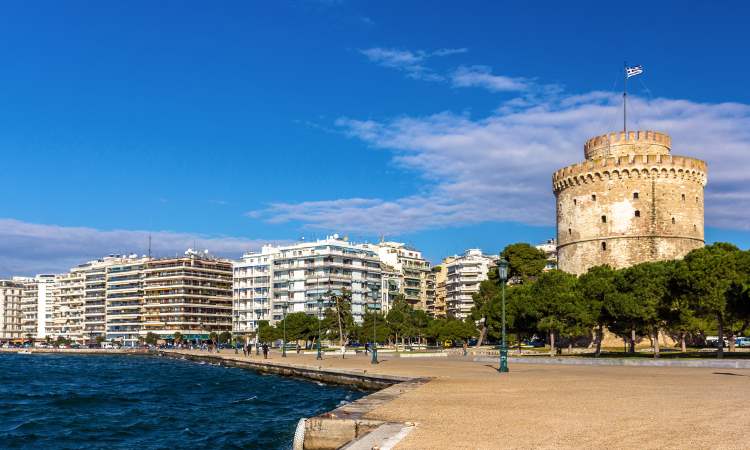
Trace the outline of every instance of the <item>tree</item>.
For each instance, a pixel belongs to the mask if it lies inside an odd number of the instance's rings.
[[[489,322],[494,322],[496,318],[492,313],[494,307],[498,305],[501,301],[501,289],[500,282],[496,268],[491,268],[488,274],[488,279],[480,283],[479,291],[472,296],[474,304],[471,311],[470,318],[479,324],[479,337],[477,340],[476,347],[480,347],[486,338],[490,327],[495,324]]]
[[[357,328],[357,339],[361,342],[373,342],[373,325],[375,328],[375,334],[376,342],[383,342],[387,340],[390,333],[390,331],[386,323],[385,316],[377,312],[366,311],[366,312],[363,318],[363,322],[361,326]]]
[[[582,325],[588,323],[588,315],[576,286],[577,280],[575,276],[559,270],[552,270],[541,274],[531,288],[531,293],[538,315],[538,327],[541,331],[545,331],[549,334],[550,342],[550,356],[554,356],[556,352],[555,341],[557,336],[571,336],[580,331]]]
[[[327,309],[325,313],[324,326],[331,338],[339,340],[339,344],[342,348],[348,341],[349,335],[354,326],[354,322],[351,307],[351,292],[345,289],[340,294],[336,295],[329,291],[328,295],[333,304],[332,307]]]
[[[395,337],[395,341],[398,346],[398,337],[401,336],[403,346],[404,335],[408,332],[410,326],[409,322],[411,306],[404,299],[403,295],[400,294],[395,297],[391,308],[386,316],[386,321],[391,332]]]
[[[146,344],[152,345],[156,345],[158,340],[158,335],[152,332],[148,332],[144,340]]]
[[[518,351],[520,354],[522,339],[523,337],[530,338],[535,334],[538,328],[538,321],[539,313],[537,309],[532,292],[533,284],[519,284],[508,287],[506,294],[506,324],[509,331],[515,333],[517,337]],[[491,316],[496,318],[489,323],[493,324],[497,323],[498,330],[500,330],[501,306],[498,302],[493,309]],[[499,336],[500,331],[496,332]]]
[[[209,340],[213,343],[218,343],[218,333],[214,332],[216,331],[211,331],[209,334]]]
[[[313,340],[317,334],[317,317],[309,316],[303,312],[288,313],[285,319],[277,323],[276,329],[284,330],[284,324],[286,321],[286,328],[287,340],[292,341],[305,340],[305,347],[307,347],[307,342]]]
[[[101,346],[101,344],[107,339],[103,336],[100,335],[96,337],[95,340],[97,344],[97,345]]]
[[[723,358],[723,343],[725,332],[725,326],[731,317],[731,312],[728,308],[729,289],[734,285],[743,282],[741,273],[738,273],[736,255],[740,252],[734,245],[726,243],[715,243],[708,246],[691,251],[677,266],[675,272],[675,285],[680,295],[688,299],[692,308],[701,315],[714,318],[718,327],[718,341],[717,358]],[[734,340],[732,335],[729,340]]]
[[[175,344],[179,344],[181,343],[183,339],[183,334],[178,331],[176,331],[173,335],[173,339]]]
[[[596,324],[596,343],[595,356],[599,357],[601,353],[601,345],[603,337],[604,326],[608,319],[607,311],[605,307],[607,300],[615,291],[615,271],[607,265],[591,267],[587,272],[579,277],[578,284],[582,297],[588,306],[592,319]]]
[[[659,357],[659,331],[666,322],[664,318],[668,309],[669,287],[674,265],[672,262],[658,261],[660,262],[648,262],[635,265],[617,272],[615,279],[615,285],[619,293],[623,295],[620,299],[627,297],[627,301],[631,303],[627,311],[623,309],[619,310],[621,320],[625,318],[631,325],[631,351],[634,351],[634,334],[637,328],[641,328],[651,337],[655,358]]]
[[[509,262],[509,278],[517,280],[523,283],[532,281],[541,275],[547,263],[547,258],[544,252],[527,243],[515,243],[505,247],[500,255]]]
[[[223,343],[225,344],[231,342],[232,336],[230,332],[228,331],[224,331],[219,334],[218,333],[217,339],[219,343]]]

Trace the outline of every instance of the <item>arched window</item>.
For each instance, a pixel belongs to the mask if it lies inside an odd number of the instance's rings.
[[[574,199],[574,205],[577,205],[577,201],[578,200]]]
[[[597,199],[595,194],[592,194],[591,199],[592,197],[592,201],[596,201],[596,199]]]
[[[674,217],[673,216],[671,220],[673,225],[674,224],[676,223],[676,222]]]
[[[633,199],[637,199],[639,198],[639,194],[638,192],[634,192],[633,195]]]
[[[601,218],[602,223],[607,223],[607,219],[606,215],[602,215]]]
[[[640,217],[640,211],[638,210],[636,210],[634,214],[635,214],[635,217]]]
[[[602,251],[606,251],[607,249],[607,247],[606,242],[602,242],[601,245],[601,247]]]
[[[684,203],[686,198],[684,192],[682,195],[681,193],[681,199]]]

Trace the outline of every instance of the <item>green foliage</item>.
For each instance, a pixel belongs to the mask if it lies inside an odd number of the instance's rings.
[[[217,336],[218,342],[223,344],[230,343],[232,339],[232,337],[231,333],[227,331],[223,331]]]
[[[544,252],[527,243],[517,243],[506,246],[501,252],[501,256],[509,262],[509,278],[513,278],[525,283],[541,275],[547,262],[546,256]]]
[[[288,313],[285,319],[278,322],[276,326],[277,330],[284,330],[284,324],[286,321],[286,331],[287,341],[306,340],[313,340],[317,335],[318,325],[317,320],[314,316],[309,316],[303,312]]]
[[[278,328],[270,325],[269,320],[260,320],[258,323],[258,338],[259,342],[271,342],[279,338]]]
[[[148,332],[145,337],[144,340],[145,343],[151,345],[156,345],[158,340],[158,335],[152,332]]]
[[[180,343],[183,339],[183,334],[178,331],[173,334],[173,338],[175,343]]]

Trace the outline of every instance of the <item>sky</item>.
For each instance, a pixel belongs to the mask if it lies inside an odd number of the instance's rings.
[[[475,246],[493,254],[512,242],[540,243],[555,236],[551,172],[582,160],[585,139],[620,129],[623,62],[643,65],[645,73],[629,82],[629,128],[661,130],[673,136],[673,153],[705,159],[709,165],[706,205],[706,241],[730,241],[743,248],[750,246],[750,91],[747,87],[750,4],[739,2],[632,2],[608,6],[600,2],[463,2],[334,0],[102,2],[73,1],[4,2],[0,30],[0,276],[64,271],[72,265],[111,253],[146,253],[150,233],[155,256],[170,256],[196,246],[233,259],[263,244],[315,239],[336,232],[357,241],[398,240],[419,248],[431,262]]]

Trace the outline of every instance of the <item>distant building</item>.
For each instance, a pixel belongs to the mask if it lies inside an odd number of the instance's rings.
[[[0,280],[0,341],[19,340],[22,336],[22,312],[21,307],[23,292],[23,284],[19,282],[10,280]]]
[[[383,241],[377,244],[365,244],[364,247],[373,249],[377,254],[384,272],[395,274],[392,278],[397,279],[398,293],[404,296],[405,301],[417,309],[428,311],[434,307],[435,297],[435,276],[432,271],[430,262],[424,259],[421,252],[403,243]],[[389,291],[389,300],[388,305],[392,304],[393,292]]]
[[[544,271],[548,271],[550,270],[557,269],[557,243],[556,239],[548,239],[545,243],[541,244],[535,246],[535,248],[544,252],[547,258],[547,262]]]
[[[142,312],[144,299],[143,280],[148,258],[143,257],[124,261],[114,264],[107,268],[106,277],[106,288],[105,301],[106,317],[105,330],[107,341],[115,341],[127,346],[133,346],[139,343],[143,322]]]
[[[455,257],[446,257],[441,264],[433,267],[433,271],[435,278],[435,300],[432,308],[427,312],[433,317],[443,318],[447,316],[447,285],[448,277],[447,264],[453,261]]]
[[[329,292],[339,296],[344,290],[351,292],[352,312],[355,321],[361,322],[368,308],[383,309],[381,265],[376,252],[365,245],[352,243],[336,234],[325,239],[282,246],[263,246],[260,252],[248,252],[234,265],[232,329],[234,333],[243,334],[255,333],[260,320],[267,320],[272,324],[282,320],[285,305],[288,313],[303,312],[317,317],[319,311],[318,299],[323,300],[323,308],[331,306]]]
[[[44,340],[51,332],[51,328],[54,303],[54,298],[53,296],[56,276],[53,274],[39,274],[32,278],[20,277],[14,277],[14,280],[23,284],[23,291],[21,307],[22,313],[21,323],[23,336],[38,340]]]
[[[473,294],[479,292],[480,283],[488,278],[489,269],[495,265],[497,257],[485,255],[478,249],[469,249],[463,255],[447,258],[444,262],[446,269],[446,299],[447,315],[459,319],[468,317],[474,304]]]

